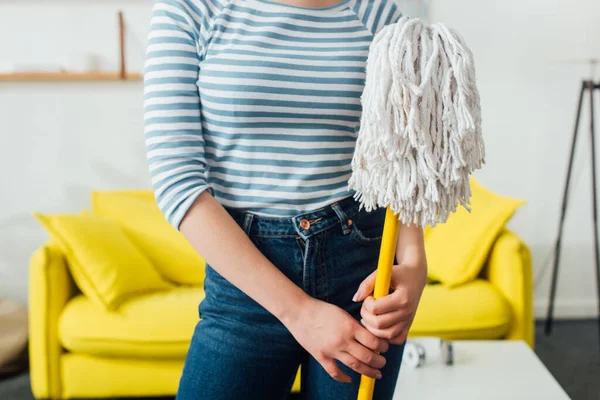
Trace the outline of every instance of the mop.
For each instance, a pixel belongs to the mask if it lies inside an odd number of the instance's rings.
[[[485,150],[481,132],[481,112],[472,53],[458,33],[442,24],[427,25],[418,19],[403,17],[397,23],[386,26],[375,36],[371,45],[367,62],[365,87],[361,99],[363,109],[356,147],[352,162],[352,175],[349,181],[349,189],[356,191],[354,197],[367,212],[383,206],[387,208],[373,296],[377,298],[388,295],[400,223],[434,227],[438,223],[445,223],[450,215],[460,205],[470,211],[470,196],[469,176],[484,164]],[[372,400],[375,382],[373,378],[362,375],[358,396],[359,400]]]

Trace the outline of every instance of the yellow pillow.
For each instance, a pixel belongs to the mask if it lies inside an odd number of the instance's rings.
[[[91,215],[43,215],[35,212],[35,215],[66,255],[72,275],[78,286],[88,298],[112,311],[129,298],[144,293],[173,288],[171,284],[162,279],[151,263],[131,242],[117,223],[108,219]]]
[[[183,235],[167,222],[149,190],[144,196],[141,191],[128,192],[122,191],[99,191],[92,194],[92,209],[94,214],[113,219],[123,226],[128,236],[146,255],[165,279],[179,284],[196,285],[203,285],[205,262]]]
[[[448,286],[456,286],[475,279],[479,274],[495,240],[515,211],[525,201],[518,200],[497,195],[487,190],[478,184],[475,179],[471,179],[470,185],[472,190],[471,205],[471,214],[461,206],[449,219],[447,223],[438,225],[434,228],[427,229],[425,233],[425,246],[428,264],[429,277]]]

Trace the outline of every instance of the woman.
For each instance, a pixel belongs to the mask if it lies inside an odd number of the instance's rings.
[[[401,16],[392,0],[158,0],[153,10],[145,74],[145,133],[149,164],[157,201],[170,223],[178,229],[207,261],[205,283],[206,298],[199,305],[200,319],[192,338],[178,392],[178,400],[282,399],[288,395],[299,365],[305,363],[303,392],[307,399],[355,399],[361,374],[377,378],[375,399],[391,399],[400,366],[403,346],[427,278],[422,231],[419,227],[401,227],[390,295],[374,301],[372,295],[385,210],[368,213],[359,208],[347,186],[360,118],[360,98],[364,84],[366,59],[373,34]]]

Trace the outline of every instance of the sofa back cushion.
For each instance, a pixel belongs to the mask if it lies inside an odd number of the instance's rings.
[[[425,245],[428,264],[429,277],[448,286],[456,286],[474,280],[479,274],[496,239],[503,229],[505,225],[523,201],[494,194],[477,183],[474,178],[470,183],[472,192],[471,203],[471,212],[461,207],[448,219],[447,223],[438,225],[434,228],[428,227],[425,231]]]
[[[151,191],[97,191],[92,194],[92,212],[97,215],[112,219],[122,225],[127,235],[131,240],[148,258],[163,277],[171,282],[188,285],[203,285],[205,262],[181,233],[168,223],[156,203]]]
[[[129,239],[119,224],[109,219],[92,215],[43,215],[36,212],[37,217],[66,256],[72,276],[83,293],[93,301],[109,310],[115,310],[125,301],[140,294],[161,290],[171,289],[173,285],[162,278],[148,259]]]

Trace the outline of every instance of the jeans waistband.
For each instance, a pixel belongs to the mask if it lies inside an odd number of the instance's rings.
[[[339,224],[344,233],[348,233],[352,224],[352,219],[359,211],[359,204],[353,197],[348,197],[319,209],[298,215],[292,218],[286,217],[277,217],[263,216],[259,215],[239,209],[224,207],[228,212],[249,236],[256,237],[295,237],[299,236],[306,240],[310,237]]]

